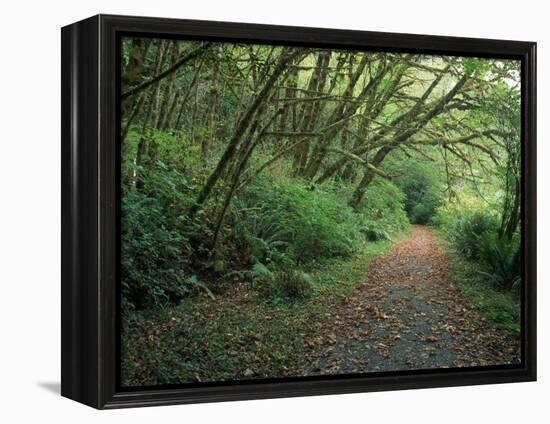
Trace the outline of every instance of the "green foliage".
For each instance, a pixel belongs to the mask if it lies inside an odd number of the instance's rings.
[[[496,234],[492,233],[490,235],[480,238],[479,243],[480,256],[491,272],[482,272],[497,287],[503,289],[515,289],[519,288],[521,282],[520,271],[520,247],[519,238],[516,236],[510,240],[506,238],[499,238]]]
[[[472,57],[470,58],[464,58],[462,59],[464,70],[466,74],[471,75],[479,76],[488,71],[490,67],[486,59]]]
[[[269,296],[291,299],[305,299],[309,297],[313,294],[313,280],[309,274],[299,270],[289,270],[287,271],[279,271],[274,274],[274,278],[269,282],[268,289]]]
[[[520,248],[519,235],[515,234],[512,238],[498,237],[499,221],[497,215],[489,210],[475,209],[472,203],[468,208],[467,203],[457,204],[449,204],[439,209],[434,221],[445,233],[457,251],[465,258],[478,263],[481,268],[478,272],[488,282],[498,289],[510,289],[520,287]]]
[[[411,223],[416,224],[429,224],[435,213],[437,208],[440,204],[442,194],[439,181],[439,177],[436,168],[431,164],[425,162],[408,160],[400,163],[399,169],[404,175],[397,179],[396,183],[405,194],[405,209]]]
[[[497,224],[493,216],[487,212],[475,211],[473,212],[465,212],[457,217],[455,222],[449,233],[451,240],[455,245],[458,251],[467,258],[472,259],[480,259],[482,254],[482,241],[491,238],[491,234],[495,233]]]
[[[134,128],[129,131],[124,147],[123,158],[123,176],[130,177],[135,169],[135,165],[132,160],[136,156],[139,143],[143,143],[144,147],[143,152],[142,163],[138,165],[143,169],[147,169],[152,165],[158,165],[157,159],[163,162],[166,168],[174,169],[185,173],[187,182],[199,182],[198,178],[204,178],[205,170],[201,161],[199,147],[191,141],[188,134],[184,131],[175,131],[167,132],[154,129],[148,129],[142,133],[138,128]]]
[[[274,275],[272,271],[261,262],[256,262],[252,267],[247,273],[247,276],[255,282],[264,283],[268,283],[274,279]]]
[[[122,236],[125,241],[122,246],[122,277],[123,297],[129,303],[138,307],[167,302],[172,299],[180,297],[187,293],[190,285],[186,284],[187,278],[183,270],[187,263],[186,257],[190,255],[190,249],[186,239],[177,232],[169,228],[163,206],[157,198],[149,197],[139,193],[128,191],[123,197]]]
[[[252,262],[274,263],[283,267],[291,263],[304,264],[324,257],[349,256],[354,250],[359,240],[359,229],[357,217],[349,207],[343,204],[337,196],[320,188],[313,189],[298,181],[271,181],[264,179],[252,185],[236,204],[234,208],[235,226],[233,231],[236,244],[249,250]]]
[[[409,228],[409,223],[404,210],[404,193],[390,181],[378,180],[370,186],[357,213],[348,207],[344,199],[347,194],[336,187],[315,187],[298,181],[265,179],[257,181],[234,202],[232,231],[235,250],[249,252],[249,260],[254,264],[246,274],[267,296],[289,299],[310,297],[314,283],[309,275],[301,271],[300,267],[314,268],[314,264],[329,258],[349,257],[363,245],[365,240],[385,240]]]
[[[139,308],[176,301],[198,290],[208,291],[195,275],[187,271],[192,251],[189,239],[191,225],[180,215],[180,210],[192,201],[188,194],[188,184],[184,176],[178,172],[170,169],[163,162],[157,161],[156,165],[150,168],[149,173],[142,172],[140,178],[141,190],[125,187],[122,198],[121,236],[124,241],[122,245],[122,297],[127,305]]]
[[[361,231],[365,236],[368,241],[390,240],[392,235],[400,233],[409,229],[410,224],[404,209],[405,195],[396,185],[386,179],[376,178],[368,188],[362,201],[358,209],[358,214],[360,215]]]
[[[519,334],[521,330],[521,306],[517,292],[501,290],[488,283],[486,271],[481,271],[482,267],[479,263],[465,260],[459,257],[454,257],[452,278],[464,292],[488,319],[496,324],[513,332]],[[452,257],[452,251],[448,252]]]

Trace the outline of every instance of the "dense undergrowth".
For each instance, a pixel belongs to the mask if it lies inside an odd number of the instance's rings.
[[[368,260],[384,252],[394,239],[408,230],[410,222],[432,224],[448,242],[447,247],[454,264],[453,279],[489,319],[514,333],[519,331],[519,251],[516,234],[511,240],[499,240],[497,214],[486,209],[475,199],[466,196],[455,202],[446,201],[433,175],[425,168],[405,179],[393,182],[380,178],[371,185],[357,210],[348,207],[346,185],[334,183],[319,187],[274,171],[258,178],[235,197],[221,233],[221,242],[214,254],[209,250],[218,202],[212,200],[196,219],[190,220],[186,213],[204,176],[195,171],[180,172],[167,161],[157,160],[134,184],[131,180],[126,184],[123,199],[123,300],[125,309],[123,327],[124,381],[131,385],[168,384],[183,381],[218,381],[233,378],[292,376],[292,358],[302,351],[306,333],[314,337],[315,323],[330,312],[330,305],[362,281]],[[188,152],[187,161],[197,160]]]
[[[213,201],[194,219],[189,219],[186,214],[203,176],[190,170],[185,174],[176,170],[166,161],[158,160],[145,170],[141,170],[139,182],[127,184],[124,191],[122,225],[123,248],[122,275],[123,300],[128,309],[142,309],[161,304],[177,304],[184,299],[201,291],[209,294],[221,291],[231,282],[247,280],[251,288],[260,290],[269,297],[305,298],[311,295],[312,278],[304,269],[315,270],[315,264],[327,258],[348,258],[364,247],[365,243],[390,239],[408,229],[409,225],[405,210],[405,194],[393,183],[379,179],[372,184],[356,211],[347,205],[345,185],[314,186],[298,179],[290,179],[273,172],[257,179],[238,194],[231,203],[225,224],[220,230],[220,241],[214,250],[211,245],[215,216],[220,204]],[[187,161],[193,161],[192,152],[188,152]],[[172,150],[166,148],[166,158]]]
[[[519,335],[521,330],[521,306],[519,297],[517,291],[503,290],[492,284],[492,277],[487,278],[488,273],[482,270],[478,263],[466,260],[462,257],[456,254],[452,248],[447,250],[448,254],[452,261],[453,271],[451,275],[452,279],[479,309],[485,317],[499,326]]]
[[[489,320],[517,334],[520,332],[520,318],[521,308],[520,303],[521,273],[519,231],[514,232],[511,237],[499,237],[499,220],[495,210],[482,204],[473,197],[464,196],[460,203],[448,203],[440,207],[434,217],[433,222],[447,241],[445,248],[452,259],[453,269],[452,278]]]
[[[138,182],[128,180],[124,190],[122,225],[124,243],[122,259],[123,331],[123,382],[132,385],[167,384],[185,381],[217,381],[236,378],[292,376],[292,358],[303,350],[304,333],[314,337],[315,325],[330,312],[335,300],[345,295],[363,280],[369,260],[383,253],[395,238],[408,231],[410,225],[405,209],[406,194],[392,182],[377,178],[358,207],[355,211],[345,202],[351,194],[344,184],[313,185],[299,179],[291,179],[276,171],[266,173],[237,194],[231,203],[216,250],[212,251],[211,243],[219,202],[212,200],[193,221],[186,214],[199,185],[203,183],[204,176],[190,168],[185,172],[174,169],[167,156],[142,170]],[[184,160],[195,161],[191,150]]]
[[[434,218],[434,224],[438,226],[461,256],[471,262],[477,264],[479,280],[483,280],[498,290],[519,291],[521,282],[520,273],[520,254],[519,231],[514,232],[510,237],[499,236],[499,221],[495,211],[489,207],[485,207],[471,200],[464,199],[461,203],[450,203],[440,208]]]

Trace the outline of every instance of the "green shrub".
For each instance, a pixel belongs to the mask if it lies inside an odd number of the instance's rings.
[[[362,201],[358,208],[358,212],[360,219],[361,231],[368,241],[390,240],[393,234],[401,233],[409,228],[410,224],[404,209],[405,194],[394,184],[384,179],[376,178],[368,188]]]
[[[123,301],[125,305],[139,309],[168,302],[173,303],[197,290],[207,290],[189,268],[189,262],[192,252],[189,237],[194,227],[183,218],[181,212],[191,202],[185,177],[159,161],[148,173],[142,173],[140,178],[142,188],[123,187],[121,225],[121,276]]]
[[[266,266],[260,262],[256,262],[249,271],[245,272],[246,277],[248,277],[253,283],[258,285],[261,287],[272,282],[274,278],[274,273]]]
[[[497,215],[489,209],[483,210],[477,205],[470,202],[466,199],[463,203],[449,204],[439,208],[434,221],[445,233],[457,251],[465,258],[478,263],[482,268],[477,272],[488,282],[499,289],[509,289],[520,286],[520,243],[518,233],[511,238],[498,237],[499,221]]]
[[[354,250],[360,238],[358,216],[334,194],[319,188],[313,189],[300,182],[283,181],[275,182],[264,179],[251,186],[234,204],[233,210],[234,224],[233,235],[236,245],[249,251],[252,262],[275,263],[283,267],[293,263],[304,264],[324,257],[349,256]]]
[[[511,239],[503,238],[498,238],[496,234],[491,233],[479,239],[479,249],[481,258],[490,272],[480,272],[485,276],[498,288],[505,289],[518,289],[521,282],[520,271],[520,247],[519,238],[515,237]]]
[[[186,275],[181,271],[187,264],[185,257],[189,255],[187,240],[176,231],[170,229],[163,211],[164,209],[158,200],[136,192],[127,191],[122,198],[122,278],[123,296],[130,304],[140,307],[152,304],[165,302],[184,295],[186,287],[185,283]]]
[[[270,297],[292,299],[304,299],[313,295],[313,280],[310,275],[300,270],[295,269],[271,271],[265,264],[258,262],[250,270],[246,272],[246,276],[251,279],[253,283],[266,297]]]
[[[423,202],[416,205],[410,209],[409,215],[410,219],[413,223],[422,224],[428,224],[433,216],[436,208],[437,204],[430,199],[429,201],[423,198]]]
[[[362,229],[362,233],[366,236],[364,237],[369,241],[377,241],[390,240],[391,238],[389,233],[384,229],[379,227],[379,224],[375,221],[366,223],[366,226]]]
[[[269,285],[269,294],[274,297],[278,297],[290,299],[305,299],[309,297],[313,294],[313,279],[306,273],[299,270],[290,270],[288,271],[280,271],[274,274],[274,276]]]
[[[405,210],[411,223],[416,224],[426,224],[430,223],[441,201],[442,192],[440,187],[439,176],[435,167],[431,164],[419,161],[408,161],[405,165],[402,162],[399,170],[404,176],[396,180],[396,184],[405,194]]]
[[[313,280],[307,273],[297,270],[292,270],[290,271],[282,271],[276,274],[274,282],[276,289],[283,297],[296,298],[305,298],[310,297],[313,293]]]
[[[150,153],[154,152],[154,157],[159,160],[171,169],[178,169],[185,172],[188,181],[199,175],[204,177],[208,174],[209,170],[204,168],[204,164],[200,156],[200,148],[192,142],[184,131],[165,132],[154,129],[149,129],[143,133],[140,131],[130,130],[123,146],[124,150],[123,155],[123,175],[128,181],[132,173],[133,161],[136,156],[139,142],[145,142],[147,147],[144,150],[142,159],[147,169],[157,167],[159,162],[151,163],[153,162],[149,156]]]
[[[465,213],[458,216],[450,234],[451,240],[462,255],[470,259],[480,259],[481,253],[481,247],[484,240],[490,238],[492,234],[496,233],[497,229],[497,223],[493,216],[489,213],[476,211],[471,213]]]
[[[521,303],[516,292],[501,289],[493,284],[487,284],[492,280],[488,280],[484,272],[480,272],[480,264],[456,257],[453,263],[453,272],[451,277],[468,296],[489,320],[517,334],[521,332]]]

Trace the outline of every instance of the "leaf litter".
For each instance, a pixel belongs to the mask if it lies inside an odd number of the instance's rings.
[[[490,323],[450,278],[451,265],[431,229],[424,226],[413,226],[411,233],[397,242],[382,256],[370,262],[364,278],[345,296],[320,295],[308,302],[272,307],[258,294],[254,294],[244,282],[237,283],[214,301],[205,295],[200,302],[194,301],[159,314],[130,321],[123,328],[123,336],[127,341],[124,353],[131,362],[132,373],[126,379],[137,385],[196,382],[338,374],[515,364],[520,363],[520,343],[516,334]]]
[[[302,366],[305,374],[343,374],[356,373],[515,364],[520,363],[520,343],[516,335],[487,321],[450,278],[451,266],[449,260],[437,243],[437,238],[430,229],[424,226],[413,226],[411,234],[393,246],[384,256],[373,261],[364,282],[334,308],[334,312],[340,319],[327,321],[321,328],[330,328],[329,337],[321,337],[325,342],[321,345],[308,344],[310,351],[304,358]]]

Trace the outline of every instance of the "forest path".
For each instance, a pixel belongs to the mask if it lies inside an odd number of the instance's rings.
[[[519,343],[516,337],[486,321],[478,310],[449,278],[451,268],[449,260],[438,244],[436,236],[429,227],[414,225],[409,236],[399,241],[382,257],[375,260],[371,263],[364,283],[359,286],[339,304],[335,305],[331,315],[323,325],[323,334],[307,344],[309,349],[302,366],[305,374],[348,373],[492,365],[519,361]]]

